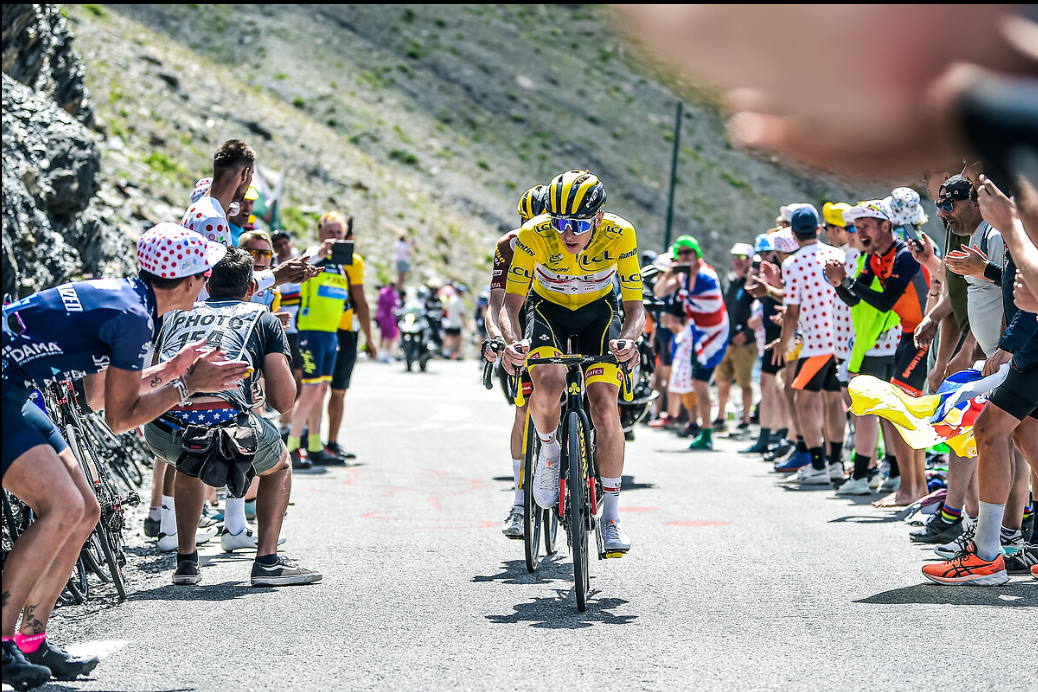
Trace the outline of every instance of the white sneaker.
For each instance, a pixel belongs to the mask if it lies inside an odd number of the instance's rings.
[[[230,553],[237,549],[256,550],[258,547],[258,538],[251,529],[247,529],[243,530],[237,534],[232,534],[226,529],[224,529],[220,538],[222,549],[226,552]],[[284,537],[279,537],[278,544],[279,546],[285,543],[287,539]]]
[[[524,535],[524,507],[520,505],[511,506],[509,513],[502,526],[502,533],[507,537],[511,539],[521,539]]]
[[[602,525],[603,548],[605,552],[625,552],[629,551],[631,544],[630,538],[623,530],[618,521],[612,520]]]
[[[827,468],[815,470],[810,464],[799,469],[795,475],[791,476],[788,480],[803,485],[831,485],[831,481],[829,472]]]
[[[871,494],[871,489],[867,478],[853,479],[848,480],[836,491],[836,495],[847,496],[866,496]]]
[[[178,533],[170,534],[159,533],[157,544],[159,552],[173,552],[179,550]],[[206,543],[215,536],[215,530],[210,527],[205,529],[200,529],[196,534],[195,545],[201,545]]]
[[[561,450],[558,445],[546,445],[542,443],[534,473],[533,484],[534,499],[537,505],[544,509],[554,508],[558,500],[560,472],[559,466]]]
[[[963,530],[959,536],[949,543],[934,547],[934,552],[945,559],[949,559],[953,558],[961,552],[965,551],[967,545],[974,540],[976,521],[964,515],[962,524]]]
[[[838,481],[843,481],[845,478],[845,469],[843,463],[832,463],[828,465],[828,470],[831,481],[835,482]]]
[[[881,492],[895,492],[900,488],[901,482],[901,476],[892,478],[888,477],[883,482],[881,486]]]

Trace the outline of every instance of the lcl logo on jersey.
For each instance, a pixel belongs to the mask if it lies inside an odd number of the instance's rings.
[[[587,268],[591,265],[613,260],[615,259],[608,250],[601,254],[593,257],[579,256],[579,262],[582,267]]]

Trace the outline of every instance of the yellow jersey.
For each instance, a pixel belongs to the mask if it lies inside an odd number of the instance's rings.
[[[521,227],[515,242],[515,251],[508,273],[506,293],[526,296],[532,284],[536,294],[563,307],[574,310],[604,297],[613,290],[614,279],[618,279],[622,301],[641,301],[643,292],[637,246],[636,231],[630,223],[617,215],[606,213],[585,250],[575,256],[566,250],[559,234],[550,224],[550,217],[546,214],[535,217]]]

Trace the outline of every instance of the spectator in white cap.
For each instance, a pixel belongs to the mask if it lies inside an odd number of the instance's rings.
[[[754,298],[745,288],[752,264],[754,247],[746,243],[735,243],[730,250],[732,258],[732,272],[728,274],[724,300],[729,319],[729,344],[723,359],[715,372],[719,404],[717,417],[712,426],[716,433],[726,430],[726,412],[732,380],[740,387],[742,403],[741,418],[737,428],[741,434],[749,430],[753,400],[752,371],[758,352],[754,331],[748,324],[751,317]]]

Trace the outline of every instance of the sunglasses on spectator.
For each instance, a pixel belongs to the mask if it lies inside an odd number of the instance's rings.
[[[685,248],[687,249],[680,249],[677,253],[679,257],[683,255],[691,255],[695,252],[691,249]]]
[[[247,248],[246,250],[249,254],[255,258],[272,257],[274,252],[271,250],[259,249]]]
[[[576,219],[557,217],[551,217],[550,225],[560,234],[571,231],[575,234],[580,235],[591,231],[594,227],[595,219]]]
[[[946,199],[948,200],[938,201],[936,204],[937,208],[941,211],[948,213],[952,212],[954,207],[955,200]]]

